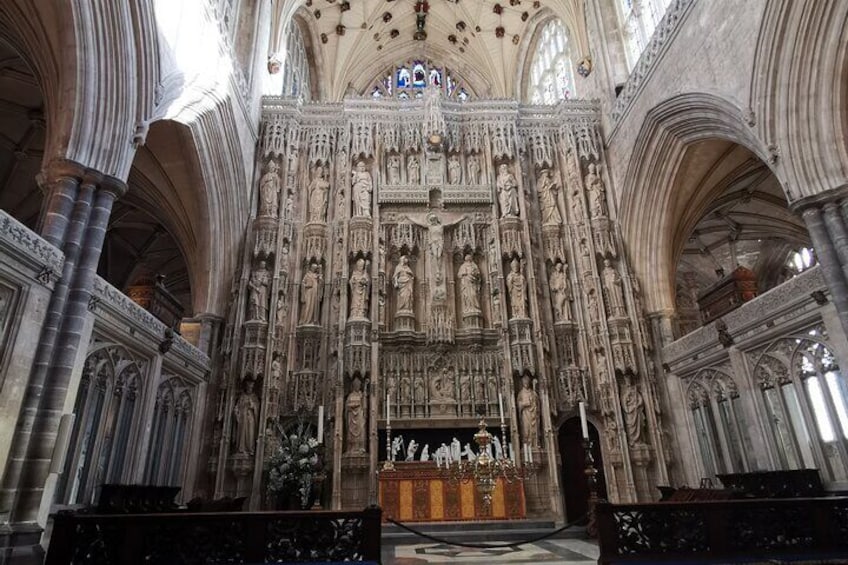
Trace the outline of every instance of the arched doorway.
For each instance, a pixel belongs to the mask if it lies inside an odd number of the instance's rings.
[[[589,491],[585,473],[586,466],[585,453],[579,418],[573,417],[564,422],[560,427],[558,437],[561,462],[561,480],[566,520],[571,521],[586,515],[588,511]],[[593,444],[593,454],[598,481],[598,497],[606,499],[606,486],[598,430],[589,422],[589,434]],[[586,524],[585,519],[579,523]]]

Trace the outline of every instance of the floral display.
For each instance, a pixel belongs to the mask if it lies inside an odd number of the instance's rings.
[[[301,425],[296,430],[281,434],[279,447],[267,462],[268,480],[268,491],[279,496],[297,494],[302,508],[307,508],[313,486],[313,481],[321,470],[322,465],[321,456],[321,447],[316,438],[308,434],[305,426]]]

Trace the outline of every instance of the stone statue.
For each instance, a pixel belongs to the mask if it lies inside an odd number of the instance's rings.
[[[278,356],[273,359],[271,366],[271,372],[272,382],[277,388],[281,382],[282,376],[282,365]]]
[[[469,462],[474,462],[476,459],[476,455],[471,448],[470,443],[466,443],[463,450],[462,454],[466,457]]]
[[[411,395],[411,382],[409,376],[403,376],[400,381],[400,393],[399,402],[403,404],[408,404],[412,400]]]
[[[363,393],[361,391],[361,383],[358,378],[353,380],[351,392],[349,393],[345,402],[347,434],[346,433],[347,453],[365,453],[365,402]]]
[[[430,398],[434,401],[450,401],[454,400],[453,379],[448,368],[444,368],[441,374],[435,373],[430,379]]]
[[[387,170],[387,181],[389,185],[400,185],[400,157],[397,155],[392,155],[388,157]]]
[[[408,265],[408,259],[406,255],[402,255],[400,260],[394,271],[392,279],[393,286],[397,290],[396,313],[412,313],[414,310],[413,304],[414,282],[414,274],[412,270]]]
[[[370,278],[366,270],[367,262],[361,258],[356,261],[354,269],[349,278],[350,296],[350,315],[351,319],[368,319],[368,302],[370,286]]]
[[[354,217],[371,217],[371,199],[373,184],[371,173],[366,170],[366,165],[364,161],[358,161],[355,170],[353,173],[352,192],[352,196],[354,200]]]
[[[468,175],[467,182],[473,185],[480,184],[480,164],[477,155],[474,153],[470,153],[467,158],[467,165]]]
[[[320,266],[316,263],[311,263],[303,277],[301,285],[301,294],[300,298],[301,308],[299,322],[300,325],[309,324],[315,324],[318,316],[319,305],[320,301],[321,287],[323,283],[323,277],[320,271]]]
[[[429,444],[425,444],[421,452],[419,461],[426,462],[430,460],[429,448]]]
[[[407,445],[406,461],[414,461],[415,456],[418,446],[417,442],[412,438]]]
[[[419,376],[415,378],[413,385],[414,393],[414,402],[418,404],[424,404],[425,397],[424,382],[422,377]]]
[[[591,255],[587,241],[585,238],[579,240],[582,266],[583,273],[591,273],[593,269],[592,267],[593,259]]]
[[[633,381],[633,376],[626,372],[624,382],[621,389],[621,401],[623,406],[625,423],[628,439],[630,445],[644,444],[644,432],[646,417],[644,401],[642,395],[637,386]]]
[[[583,207],[582,196],[579,191],[575,189],[572,193],[571,200],[572,219],[574,222],[581,223],[584,218],[584,212]]]
[[[519,217],[518,191],[516,178],[510,170],[507,164],[500,164],[499,171],[496,182],[498,192],[501,211],[501,217]]]
[[[273,159],[268,162],[266,173],[260,178],[260,196],[259,215],[276,218],[278,214],[279,199],[279,195],[281,187],[281,181],[278,173],[279,167]]]
[[[403,435],[399,435],[392,438],[391,449],[391,456],[390,454],[391,461],[395,461],[398,452],[403,450]]]
[[[268,295],[268,288],[270,281],[270,276],[267,270],[265,261],[260,261],[258,269],[253,272],[248,283],[249,291],[249,302],[250,306],[249,319],[252,320],[267,321]]]
[[[504,454],[503,451],[503,447],[499,437],[497,435],[493,435],[492,440],[492,444],[494,448],[494,458],[498,460],[503,459]]]
[[[524,319],[528,318],[526,301],[527,297],[527,285],[526,280],[521,271],[521,266],[517,258],[511,262],[511,271],[506,278],[507,288],[510,300],[511,315],[511,319]]]
[[[589,205],[590,213],[592,218],[605,217],[605,190],[603,182],[597,171],[597,165],[593,163],[588,165],[588,171],[584,180],[589,200]]]
[[[427,215],[428,227],[429,250],[435,264],[438,265],[444,250],[444,226],[437,214],[431,212]]]
[[[609,259],[604,259],[604,268],[602,274],[603,282],[612,315],[618,317],[626,317],[626,310],[623,296],[622,281],[620,276]]]
[[[464,261],[457,273],[459,284],[462,315],[479,314],[481,311],[480,307],[479,294],[482,282],[482,278],[480,270],[475,263],[470,254],[465,254]]]
[[[420,183],[420,163],[418,157],[414,154],[408,156],[407,163],[407,180],[408,184],[416,184],[416,185]]]
[[[464,403],[471,403],[471,376],[466,373],[461,375],[459,381],[460,396],[460,400]]]
[[[259,410],[259,402],[257,396],[254,391],[254,381],[247,377],[243,382],[243,389],[236,403],[234,410],[235,429],[233,435],[235,439],[235,452],[238,454],[254,454],[256,445],[256,428],[258,420]]]
[[[461,183],[461,164],[457,155],[450,155],[448,162],[448,176],[449,184],[453,185],[457,185]]]
[[[542,225],[562,225],[562,217],[559,210],[557,198],[557,186],[548,169],[544,169],[540,171],[537,181],[537,188],[539,196]]]
[[[326,219],[326,209],[330,184],[324,176],[324,167],[320,164],[314,168],[313,178],[308,188],[309,200],[309,222],[324,222]]]
[[[450,455],[452,460],[457,462],[461,460],[462,449],[460,441],[455,437],[453,437],[451,442],[450,449]]]
[[[571,321],[571,311],[569,303],[573,298],[570,284],[567,273],[562,262],[557,261],[549,278],[549,282],[553,306],[555,322],[567,321]]]
[[[385,273],[386,267],[386,253],[385,244],[383,240],[379,240],[378,261],[378,273]]]
[[[517,406],[519,413],[519,418],[521,435],[523,442],[533,447],[539,447],[539,437],[538,433],[539,425],[539,399],[537,394],[531,386],[531,378],[527,375],[522,376],[522,387],[517,396]]]
[[[590,321],[595,322],[600,321],[600,314],[599,303],[597,293],[594,289],[589,290],[587,298],[589,314]]]
[[[285,209],[285,213],[284,217],[287,219],[292,219],[293,215],[293,208],[294,204],[293,199],[293,194],[289,192],[286,198]]]

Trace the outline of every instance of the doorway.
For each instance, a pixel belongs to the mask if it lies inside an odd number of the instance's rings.
[[[579,419],[575,417],[565,421],[560,428],[558,437],[561,462],[561,481],[566,517],[566,522],[585,516],[588,511],[589,490],[585,473],[586,464]],[[593,454],[597,471],[598,489],[598,496],[603,499],[607,498],[598,430],[589,422],[589,435],[593,443]],[[583,526],[587,522],[585,518],[578,523]]]

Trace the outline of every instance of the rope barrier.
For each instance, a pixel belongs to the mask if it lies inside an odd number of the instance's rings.
[[[573,526],[587,518],[586,513],[584,515],[552,531],[527,540],[494,544],[467,543],[451,541],[424,533],[400,522],[387,518],[388,522],[397,526],[415,535],[429,540],[438,543],[462,547],[482,549],[491,549],[515,547],[522,545],[530,544],[550,538]]]

